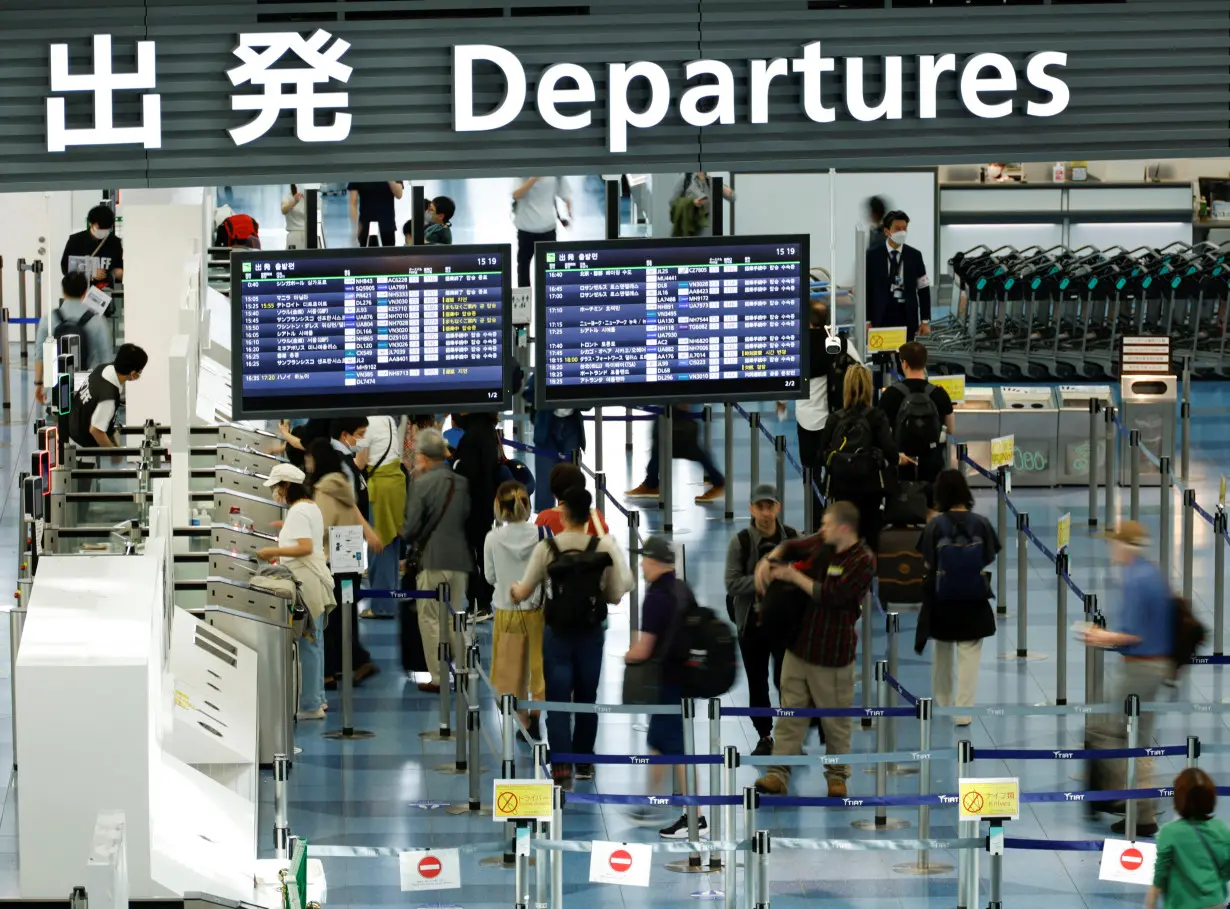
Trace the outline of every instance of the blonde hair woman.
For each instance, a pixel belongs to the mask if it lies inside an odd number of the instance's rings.
[[[509,481],[499,485],[494,502],[495,528],[488,533],[484,542],[484,577],[494,588],[495,616],[491,668],[492,683],[499,694],[511,694],[522,700],[529,696],[536,701],[545,698],[542,649],[544,623],[541,599],[537,591],[519,604],[512,603],[510,589],[524,574],[534,548],[550,533],[549,529],[528,523],[531,510],[529,493],[520,482]],[[540,738],[538,714],[521,711],[532,738]]]
[[[825,472],[826,493],[829,501],[842,500],[851,502],[859,509],[859,533],[875,552],[882,523],[881,510],[886,491],[894,481],[899,455],[888,419],[884,412],[872,406],[873,381],[870,370],[862,364],[853,364],[846,370],[843,388],[843,408],[830,415],[821,433],[820,446]]]

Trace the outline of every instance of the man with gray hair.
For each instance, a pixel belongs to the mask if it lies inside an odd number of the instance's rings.
[[[437,429],[423,429],[416,436],[414,470],[401,536],[419,567],[413,583],[416,590],[434,590],[442,583],[448,584],[452,610],[464,611],[468,575],[474,566],[465,535],[465,522],[470,506],[468,485],[465,478],[453,472],[447,462],[448,445]],[[449,682],[439,674],[438,646],[441,639],[452,640],[455,655],[459,644],[451,636],[452,624],[448,606],[435,599],[418,601],[418,623],[431,682],[419,684],[419,689],[429,693],[439,692],[439,685]]]

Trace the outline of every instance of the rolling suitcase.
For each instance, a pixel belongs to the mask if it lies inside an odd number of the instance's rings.
[[[879,596],[882,604],[921,604],[923,598],[924,564],[918,546],[923,527],[918,526],[902,528],[886,527],[880,531],[877,558],[877,576],[879,580]]]

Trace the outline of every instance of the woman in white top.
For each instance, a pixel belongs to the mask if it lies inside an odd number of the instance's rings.
[[[355,459],[356,466],[363,470],[367,480],[370,503],[370,521],[384,548],[379,554],[372,557],[369,563],[368,580],[370,590],[397,590],[400,582],[399,563],[400,558],[399,533],[406,509],[407,485],[402,463],[405,418],[378,415],[369,417],[365,439],[366,446]],[[369,601],[369,607],[360,614],[365,618],[394,618],[398,601],[382,598]]]
[[[523,701],[528,694],[532,700],[542,701],[545,695],[542,648],[544,625],[541,599],[536,593],[518,604],[511,602],[511,586],[523,576],[535,548],[552,531],[529,523],[530,501],[526,487],[519,482],[507,481],[498,488],[494,505],[497,526],[487,534],[484,544],[484,577],[494,588],[495,615],[491,667],[492,685],[500,695],[511,694]],[[534,740],[540,739],[537,710],[532,715],[522,710],[522,719]]]
[[[281,205],[281,210],[285,217],[285,223],[287,234],[287,249],[301,249],[306,248],[306,205],[304,193],[299,191],[296,184],[290,184],[290,193],[283,198]]]
[[[324,522],[322,513],[307,491],[304,472],[292,464],[275,465],[264,485],[273,489],[274,498],[289,507],[279,532],[277,546],[265,548],[256,553],[261,560],[278,563],[290,571],[298,584],[311,620],[298,644],[301,684],[297,720],[323,719],[325,715],[323,634],[328,612],[335,606],[332,577],[319,541],[324,538]]]

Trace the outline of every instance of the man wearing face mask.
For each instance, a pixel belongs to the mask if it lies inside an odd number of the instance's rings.
[[[929,322],[931,314],[930,282],[922,255],[916,248],[906,245],[910,217],[902,210],[885,215],[883,230],[886,243],[868,250],[866,263],[867,316],[869,327],[907,327],[907,340],[913,340],[916,335],[930,334]]]
[[[89,228],[71,235],[66,243],[61,259],[61,271],[64,276],[71,271],[84,273],[94,285],[104,289],[123,281],[123,243],[114,233],[115,215],[111,208],[105,205],[99,205],[91,209],[87,217]]]
[[[796,413],[800,462],[818,472],[822,453],[820,441],[823,429],[830,414],[841,409],[845,373],[850,365],[861,362],[857,351],[844,334],[840,336],[841,350],[838,354],[829,353],[826,348],[827,328],[830,319],[828,304],[819,295],[811,298],[809,333],[810,360],[807,375],[809,379],[809,392],[807,398],[796,403]],[[816,499],[813,510],[814,526],[806,529],[811,533],[818,529],[824,506]]]

